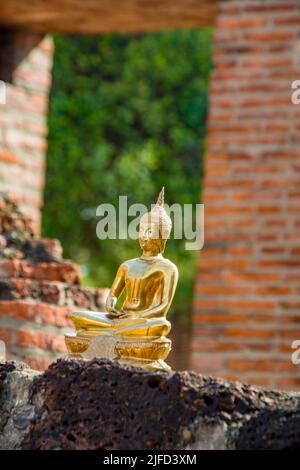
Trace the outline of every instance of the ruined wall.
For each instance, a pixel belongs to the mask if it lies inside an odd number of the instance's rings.
[[[31,221],[20,212],[14,201],[0,195],[0,340],[5,342],[8,359],[21,359],[35,369],[45,369],[52,361],[67,352],[64,341],[64,332],[73,330],[68,317],[71,310],[76,308],[95,309],[102,309],[106,299],[107,289],[93,289],[83,288],[80,284],[80,273],[79,266],[67,260],[63,259],[61,246],[58,240],[50,239],[40,239],[34,235]]]
[[[47,144],[47,124],[48,94],[51,82],[52,51],[53,47],[51,38],[40,35],[1,29],[0,36],[0,85],[5,84],[6,94],[5,100],[0,103],[0,191],[8,191],[14,195],[27,215],[31,216],[38,231],[40,222],[40,209],[42,205],[42,193],[44,185],[45,155]]]
[[[214,70],[212,75],[210,93],[210,109],[205,166],[205,248],[200,254],[195,292],[194,329],[192,367],[198,370],[269,386],[298,388],[300,384],[300,365],[296,366],[291,363],[291,342],[300,338],[300,237],[300,151],[299,147],[300,107],[291,103],[291,82],[300,78],[300,3],[296,1],[271,0],[263,2],[255,0],[220,1],[220,12],[215,30]]]

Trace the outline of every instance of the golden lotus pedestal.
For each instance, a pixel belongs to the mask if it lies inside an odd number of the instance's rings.
[[[97,357],[105,358],[117,361],[119,363],[134,365],[149,371],[158,370],[170,370],[170,368],[164,361],[168,355],[171,349],[171,340],[165,337],[157,337],[149,336],[141,337],[110,335],[85,336],[83,335],[69,334],[64,337],[69,354],[73,357],[82,357],[85,359],[91,359]]]

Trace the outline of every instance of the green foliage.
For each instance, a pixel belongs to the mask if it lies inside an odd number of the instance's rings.
[[[86,285],[110,286],[119,263],[140,254],[138,243],[131,240],[98,240],[95,231],[97,220],[95,216],[96,207],[102,202],[117,203],[119,195],[129,195],[128,204],[138,202],[149,205],[154,202],[161,187],[166,186],[166,203],[199,203],[202,171],[202,158],[207,106],[207,90],[210,67],[211,41],[211,32],[207,30],[187,30],[134,36],[129,35],[81,36],[56,36],[52,91],[50,99],[48,164],[43,221],[43,232],[44,236],[60,238],[66,255],[83,265]],[[179,266],[180,279],[174,305],[183,318],[188,319],[191,308],[196,252],[184,250],[184,240],[169,240],[165,254]]]

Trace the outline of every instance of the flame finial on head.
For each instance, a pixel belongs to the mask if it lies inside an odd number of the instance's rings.
[[[163,186],[158,196],[157,200],[156,205],[159,206],[163,207],[164,205],[164,186]]]
[[[150,222],[154,223],[157,229],[158,237],[164,239],[168,239],[170,235],[172,226],[172,222],[170,218],[164,208],[164,186],[158,196],[157,202],[151,211],[143,215],[141,219],[140,224],[148,223]]]

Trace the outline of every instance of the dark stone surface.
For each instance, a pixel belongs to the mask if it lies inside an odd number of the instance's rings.
[[[92,361],[62,360],[53,363],[45,373],[36,374],[24,365],[12,362],[0,363],[0,449],[59,449],[124,450],[150,449],[154,450],[189,449],[300,449],[300,394],[284,392],[268,391],[239,383],[200,375],[192,372],[162,372],[148,373],[136,368],[122,366],[106,360],[96,359]]]
[[[241,429],[236,444],[236,449],[265,450],[293,450],[300,449],[300,404],[294,408],[290,409],[264,409],[244,424]]]
[[[16,367],[14,363],[12,363],[0,362],[0,429],[3,429],[7,420],[7,416],[4,412],[4,405],[7,398],[4,387],[5,380],[8,374],[17,368]]]
[[[11,406],[7,406],[10,400],[9,389],[5,385],[7,380],[13,372],[18,372],[22,373],[25,369],[30,370],[28,366],[22,362],[12,361],[8,362],[0,361],[0,433],[5,426],[9,418],[13,404]]]
[[[60,360],[50,366],[48,370],[36,379],[33,389],[32,402],[35,408],[35,417],[22,445],[26,449],[170,449],[199,448],[205,444],[195,442],[199,433],[196,428],[200,426],[205,433],[205,425],[225,428],[224,445],[231,448],[295,448],[300,449],[300,416],[299,412],[300,394],[267,391],[247,385],[202,376],[192,372],[163,372],[147,373],[137,369],[128,367],[120,367],[113,362],[97,359],[88,362]]]

